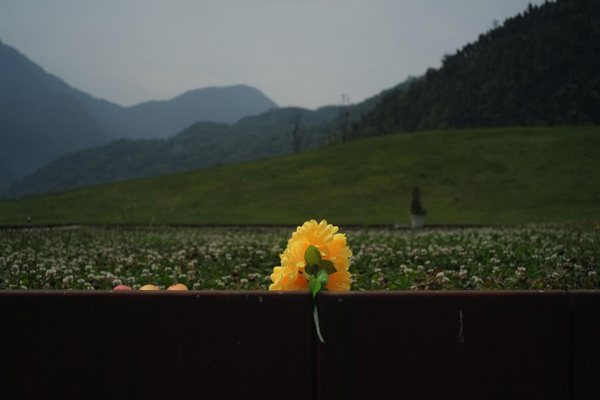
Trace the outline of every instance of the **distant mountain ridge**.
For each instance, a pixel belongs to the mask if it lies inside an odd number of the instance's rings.
[[[223,123],[233,123],[241,118],[269,110],[278,106],[258,90],[249,86],[239,85],[219,88],[215,87],[192,90],[169,100],[144,102],[131,107],[123,107],[105,100],[98,99],[69,85],[31,61],[17,50],[0,42],[0,192],[12,182],[33,172],[57,157],[70,152],[101,145],[118,138],[145,138],[170,137],[197,121],[209,121]]]
[[[112,103],[96,99],[80,91],[77,96],[101,125],[114,134],[118,138],[143,139],[154,138],[165,138],[178,133],[194,123],[202,121],[231,124],[246,116],[254,115],[279,106],[257,89],[246,85],[236,85],[224,87],[211,87],[193,90],[184,93],[169,100],[157,100],[145,102],[129,107],[122,107]]]
[[[186,171],[233,163],[273,157],[321,147],[328,144],[343,141],[351,125],[376,106],[382,97],[391,90],[404,90],[421,78],[409,77],[406,81],[354,105],[325,106],[313,111],[297,107],[275,108],[259,114],[243,118],[233,125],[202,122],[191,125],[175,136],[163,139],[142,140],[121,139],[100,147],[75,152],[59,157],[37,171],[15,182],[1,196],[11,198],[44,194],[80,187]]]

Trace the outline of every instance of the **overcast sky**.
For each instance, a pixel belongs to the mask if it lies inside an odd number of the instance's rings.
[[[525,10],[528,4],[542,4],[541,0],[264,0],[101,0],[0,0],[0,40],[5,44],[16,48],[34,62],[71,85],[94,96],[124,105],[132,105],[143,101],[169,99],[188,90],[205,87],[244,84],[256,87],[279,105],[312,108],[340,102],[342,94],[349,95],[351,102],[359,102],[399,83],[409,75],[420,76],[430,67],[438,68],[443,54],[450,54],[491,28],[494,20],[500,22]]]

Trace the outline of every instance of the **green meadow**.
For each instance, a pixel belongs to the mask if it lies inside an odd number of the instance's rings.
[[[151,225],[174,224],[284,224],[297,225],[309,219],[325,219],[337,225],[379,225],[408,224],[412,189],[420,186],[423,205],[427,212],[426,225],[491,225],[585,221],[598,218],[600,211],[600,127],[595,127],[510,128],[432,131],[396,134],[343,143],[304,153],[165,176],[78,189],[56,194],[0,202],[0,226],[23,226],[30,215],[34,225],[91,224],[132,224]]]

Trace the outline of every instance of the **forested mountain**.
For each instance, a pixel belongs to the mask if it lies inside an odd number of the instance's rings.
[[[409,90],[388,93],[377,107],[354,126],[352,133],[355,137],[426,129],[539,125],[579,125],[600,123],[600,23],[600,0],[559,0],[538,6],[530,6],[521,14],[506,20],[503,25],[482,34],[476,42],[468,44],[454,54],[444,56],[441,69],[428,69],[424,79],[411,86]]]
[[[232,125],[202,122],[194,124],[173,137],[165,139],[143,140],[120,139],[101,147],[71,153],[58,158],[34,173],[14,183],[2,196],[10,198],[35,195],[91,185],[166,174],[294,153],[344,140],[350,126],[378,104],[380,98],[389,91],[385,91],[358,104],[321,107],[315,111],[293,107],[272,109],[257,115],[244,118]],[[393,89],[405,89],[418,79],[409,77],[406,81]]]
[[[131,107],[123,107],[91,96],[70,86],[60,79],[45,71],[15,49],[0,42],[0,192],[13,181],[33,172],[57,157],[66,153],[104,144],[116,138],[147,138],[172,136],[193,123],[200,121],[232,123],[243,117],[263,112],[277,106],[257,89],[241,85],[219,88],[209,88],[193,90],[167,101],[155,101],[142,103]]]

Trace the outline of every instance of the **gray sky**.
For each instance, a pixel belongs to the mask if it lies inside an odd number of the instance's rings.
[[[421,75],[430,67],[438,68],[443,53],[450,54],[491,28],[494,20],[500,22],[525,10],[528,4],[542,4],[542,0],[303,0],[101,0],[0,0],[0,40],[18,50],[47,71],[61,78],[71,85],[92,95],[123,105],[132,105],[143,101],[169,99],[188,90],[205,87],[245,84],[258,88],[280,106],[299,106],[310,108],[339,103],[342,95],[347,94],[352,102],[359,102],[401,82],[409,75]]]

